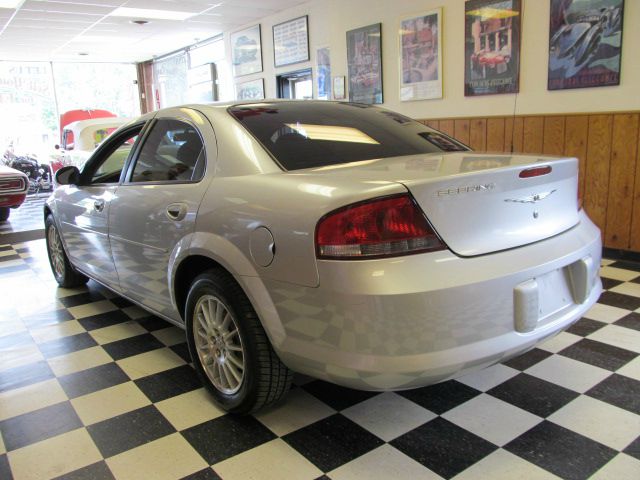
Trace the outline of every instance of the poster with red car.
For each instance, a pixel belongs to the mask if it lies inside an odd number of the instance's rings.
[[[553,90],[620,85],[620,73],[624,0],[551,0],[548,81],[548,89]]]
[[[471,96],[493,94],[516,93],[519,89],[521,14],[521,0],[470,0],[465,3],[465,96]]]

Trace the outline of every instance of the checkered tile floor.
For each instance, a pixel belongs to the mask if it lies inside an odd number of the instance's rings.
[[[85,288],[74,290],[57,289],[49,271],[43,239],[27,243],[0,247],[0,433],[0,479],[180,479],[439,479],[542,479],[553,478],[640,479],[640,264],[605,261],[602,270],[606,290],[598,304],[572,328],[522,356],[460,379],[412,391],[380,394],[355,391],[302,377],[281,405],[253,416],[239,417],[224,414],[211,403],[190,366],[182,332],[91,282]]]
[[[25,231],[31,230],[44,229],[43,210],[44,203],[50,194],[50,193],[40,193],[36,195],[30,195],[19,208],[11,210],[9,219],[5,222],[0,222],[0,234]]]

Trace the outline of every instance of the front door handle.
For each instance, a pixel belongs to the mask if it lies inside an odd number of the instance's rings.
[[[183,203],[174,203],[167,206],[166,210],[166,214],[168,218],[174,221],[180,221],[186,217],[187,211],[187,205]]]
[[[104,209],[105,204],[104,200],[95,200],[94,203],[94,209],[98,212],[102,212]]]

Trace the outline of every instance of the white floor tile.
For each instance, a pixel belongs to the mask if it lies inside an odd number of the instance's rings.
[[[583,337],[566,332],[562,332],[557,335],[553,337],[538,345],[538,348],[542,349],[549,352],[556,353],[581,340]]]
[[[393,392],[387,392],[371,398],[346,409],[340,413],[387,442],[437,417],[434,413]]]
[[[519,457],[504,450],[499,449],[478,462],[454,477],[454,480],[559,480],[559,478],[551,473],[528,462]]]
[[[640,416],[588,396],[580,396],[557,411],[548,418],[550,421],[588,437],[617,450],[622,450],[640,434]]]
[[[484,392],[502,383],[520,373],[519,371],[510,367],[500,364],[495,365],[456,379],[457,381],[476,389]]]
[[[616,325],[607,325],[588,336],[589,339],[601,342],[632,351],[636,353],[640,353],[640,331],[639,331]]]
[[[589,480],[617,480],[632,479],[636,480],[640,478],[640,461],[628,455],[621,453],[615,457],[594,474]]]
[[[629,314],[629,310],[624,309],[603,304],[596,303],[589,311],[584,314],[584,317],[594,320],[601,321],[607,323],[612,323]]]
[[[585,392],[612,374],[610,371],[558,355],[553,355],[529,368],[525,372],[529,374],[545,380],[581,393]]]
[[[543,419],[526,411],[486,394],[482,394],[445,413],[442,417],[459,426],[499,446],[504,445],[541,422]]]

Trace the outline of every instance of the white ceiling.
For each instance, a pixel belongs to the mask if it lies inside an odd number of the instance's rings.
[[[222,33],[232,31],[243,25],[254,22],[279,11],[303,3],[309,0],[61,0],[13,0],[17,4],[15,8],[1,8],[12,0],[0,0],[0,60],[29,60],[89,62],[138,62],[170,52]],[[187,12],[195,14],[186,20],[164,20],[150,19],[148,24],[140,26],[131,22],[145,17],[117,17],[110,14],[119,7]]]

